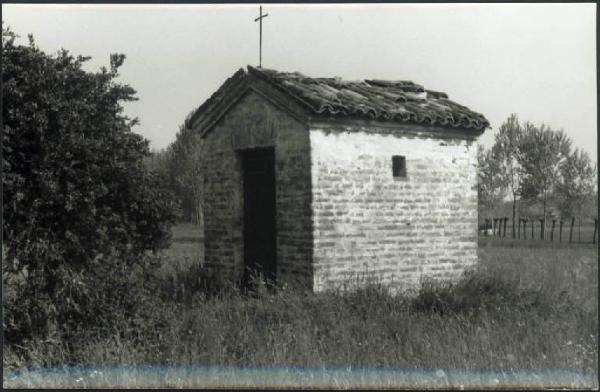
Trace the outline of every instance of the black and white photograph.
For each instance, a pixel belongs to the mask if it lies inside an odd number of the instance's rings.
[[[593,3],[251,3],[229,4],[171,3],[21,3],[2,3],[2,256],[3,388],[102,389],[122,388],[213,389],[489,389],[598,389],[598,270],[597,5]]]

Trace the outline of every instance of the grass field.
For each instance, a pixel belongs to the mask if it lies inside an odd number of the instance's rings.
[[[561,369],[597,373],[598,285],[597,248],[591,245],[577,244],[566,245],[487,238],[480,239],[479,255],[480,267],[454,286],[425,286],[416,297],[391,296],[384,288],[373,286],[350,294],[337,292],[314,294],[293,290],[282,290],[274,294],[259,292],[255,297],[243,297],[233,291],[210,297],[194,289],[202,251],[198,241],[200,233],[196,228],[181,226],[174,229],[174,244],[163,255],[163,266],[157,272],[166,283],[151,302],[157,319],[146,320],[145,339],[136,339],[140,331],[115,331],[112,338],[86,342],[78,347],[66,349],[41,345],[37,366],[58,366],[62,364],[100,365],[176,365],[264,366],[329,368],[465,369],[471,371],[487,370],[505,372],[520,370]]]

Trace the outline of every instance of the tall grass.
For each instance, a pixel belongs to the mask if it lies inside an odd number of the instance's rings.
[[[148,319],[140,320],[138,329],[117,325],[105,338],[95,338],[92,333],[73,342],[35,342],[25,348],[5,347],[4,367],[80,365],[155,364],[249,365],[255,366],[370,367],[489,369],[498,370],[558,368],[597,372],[597,254],[594,248],[530,249],[496,245],[480,247],[480,268],[467,274],[456,284],[435,284],[427,281],[415,296],[391,295],[383,286],[371,285],[352,292],[333,291],[315,294],[296,288],[283,288],[272,293],[260,287],[254,295],[244,295],[234,290],[210,291],[199,277],[199,265],[189,258],[178,264],[172,259],[164,260],[168,265],[158,271],[159,281],[142,306],[148,307]],[[31,355],[23,356],[23,350],[29,350]]]

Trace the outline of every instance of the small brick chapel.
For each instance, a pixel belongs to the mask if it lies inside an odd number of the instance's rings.
[[[422,278],[455,279],[467,268],[477,263],[477,191],[476,140],[490,124],[484,116],[450,100],[445,93],[428,90],[414,82],[379,80],[347,81],[337,78],[312,78],[296,72],[290,73],[249,66],[237,71],[204,103],[188,117],[186,124],[201,135],[203,162],[204,266],[215,276],[244,284],[250,273],[257,273],[276,283],[297,282],[319,291],[354,282],[377,281],[396,289],[414,287]]]

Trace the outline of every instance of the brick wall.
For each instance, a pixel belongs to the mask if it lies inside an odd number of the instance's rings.
[[[476,147],[472,137],[465,133],[442,130],[435,135],[425,131],[418,135],[405,126],[375,130],[380,134],[372,134],[373,126],[366,133],[364,127],[315,125],[310,132],[314,235],[314,289],[318,291],[338,285],[359,274],[372,277],[397,289],[409,288],[425,276],[437,279],[454,279],[466,268],[477,262],[477,210]],[[392,155],[406,156],[407,179],[401,179],[392,177]]]
[[[205,264],[223,277],[238,280],[243,272],[243,192],[241,160],[237,150],[248,148],[271,146],[275,148],[275,155],[277,251],[278,281],[298,279],[307,284],[312,284],[312,226],[310,206],[311,191],[309,134],[306,126],[264,99],[261,95],[251,91],[245,95],[225,114],[205,137],[204,148],[205,182],[204,186]]]

